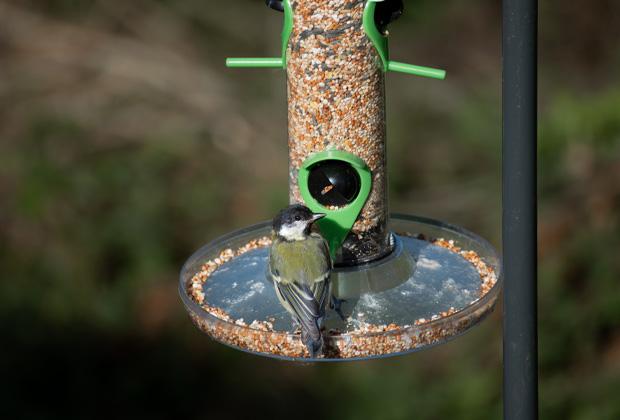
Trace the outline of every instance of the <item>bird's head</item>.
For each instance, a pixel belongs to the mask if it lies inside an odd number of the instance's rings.
[[[288,207],[279,212],[273,221],[273,229],[276,234],[287,241],[303,240],[309,235],[313,223],[326,216],[322,213],[314,213],[308,208],[302,205],[296,204]]]

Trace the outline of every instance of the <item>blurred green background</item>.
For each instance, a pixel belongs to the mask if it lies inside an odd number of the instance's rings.
[[[225,70],[226,56],[276,56],[282,16],[266,8],[262,0],[199,1],[195,0],[0,0],[0,418],[230,418],[279,417],[358,419],[496,419],[501,417],[501,307],[483,325],[456,341],[419,354],[382,361],[302,366],[250,356],[215,344],[191,325],[177,295],[177,274],[184,260],[199,246],[225,232],[270,218],[287,200],[285,73],[274,70]],[[540,373],[541,419],[620,419],[620,257],[620,2],[609,0],[540,1]],[[391,209],[460,224],[500,245],[500,157],[501,149],[500,2],[487,0],[405,0],[407,12],[391,29],[394,59],[448,69],[449,77],[444,83],[390,73],[387,83]]]

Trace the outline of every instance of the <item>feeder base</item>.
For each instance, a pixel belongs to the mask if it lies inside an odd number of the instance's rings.
[[[333,294],[343,301],[341,309],[344,319],[332,309],[326,314],[324,335],[326,343],[325,355],[316,359],[310,358],[290,317],[277,300],[272,282],[267,273],[270,225],[265,223],[229,234],[203,247],[190,258],[182,270],[180,288],[181,297],[192,319],[197,326],[216,340],[244,351],[265,356],[304,361],[340,361],[384,357],[416,351],[445,341],[468,330],[493,309],[500,290],[500,261],[494,249],[484,240],[462,229],[431,220],[405,216],[392,216],[390,223],[395,250],[384,259],[362,266],[337,269],[332,273]]]

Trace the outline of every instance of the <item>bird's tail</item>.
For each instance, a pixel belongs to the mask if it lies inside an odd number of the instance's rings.
[[[323,346],[324,340],[316,320],[313,322],[306,322],[301,324],[301,340],[308,350],[312,358],[315,358],[322,353]]]
[[[299,284],[294,282],[285,284],[281,282],[276,282],[276,291],[280,300],[288,307],[300,326],[302,331],[301,340],[306,347],[313,358],[321,354],[323,346],[323,339],[320,329],[320,325],[325,314],[325,310],[324,306],[326,293],[323,293],[325,288],[330,285],[327,281],[319,283],[322,290],[320,294],[320,302],[315,298],[315,294],[309,286],[304,284]]]

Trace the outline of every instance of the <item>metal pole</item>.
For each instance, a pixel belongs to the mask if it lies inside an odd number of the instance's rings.
[[[538,419],[538,375],[537,332],[537,22],[537,0],[503,0],[503,244],[505,273],[504,302],[504,336],[503,340],[504,368],[504,419]]]

